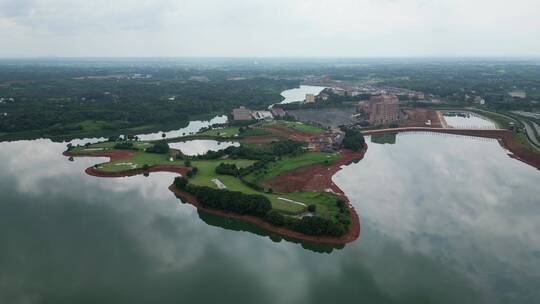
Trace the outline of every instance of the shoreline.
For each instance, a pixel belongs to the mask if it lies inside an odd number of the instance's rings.
[[[360,152],[354,153],[344,150],[345,154],[339,161],[330,166],[324,166],[324,172],[329,178],[329,182],[324,189],[330,189],[343,200],[346,202],[351,220],[351,224],[347,233],[340,237],[326,236],[318,236],[308,235],[271,224],[258,217],[247,215],[243,215],[217,209],[209,208],[197,201],[195,197],[178,189],[173,184],[167,188],[184,202],[193,205],[197,210],[226,218],[239,220],[253,224],[271,233],[287,238],[309,243],[325,245],[343,245],[354,241],[359,238],[360,232],[360,223],[358,215],[356,211],[341,189],[331,181],[331,177],[345,165],[352,162],[361,160],[367,150],[367,147]],[[181,167],[169,165],[159,165],[148,168],[148,170],[136,169],[126,171],[110,172],[96,170],[94,167],[90,167],[85,170],[86,174],[97,177],[105,177],[109,178],[133,176],[153,172],[170,172],[179,174],[185,176],[190,169],[185,167]],[[100,152],[90,155],[75,155],[66,150],[62,155],[72,157],[108,157],[112,160],[117,160],[132,157],[127,154],[133,152],[123,153],[118,153],[118,151]],[[319,170],[319,165],[305,167],[310,168],[314,167]],[[326,174],[331,171],[330,175]]]
[[[442,133],[476,137],[496,139],[502,148],[508,151],[508,156],[540,170],[540,155],[528,149],[514,139],[512,135],[512,131],[504,129],[467,129],[445,128],[412,127],[401,127],[403,128],[370,130],[361,132],[366,136],[392,133],[413,132],[425,132]]]

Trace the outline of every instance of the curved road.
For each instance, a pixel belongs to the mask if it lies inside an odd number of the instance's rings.
[[[528,139],[532,142],[536,149],[540,151],[540,142],[537,138],[535,132],[531,126],[524,120],[520,121],[522,122],[525,128],[527,135]],[[537,125],[533,122],[532,122],[537,131],[539,131],[538,125]]]

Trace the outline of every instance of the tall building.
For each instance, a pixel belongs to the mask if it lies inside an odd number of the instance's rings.
[[[399,101],[397,96],[393,95],[378,95],[370,97],[369,106],[369,120],[371,124],[387,124],[399,120]]]
[[[252,119],[251,115],[251,111],[243,106],[238,107],[240,108],[233,109],[232,116],[233,116],[233,120],[250,120]]]

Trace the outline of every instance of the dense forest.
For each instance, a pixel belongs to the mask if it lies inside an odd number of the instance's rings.
[[[30,61],[0,60],[0,139],[47,136],[48,137],[132,134],[183,127],[191,120],[227,113],[233,108],[242,105],[255,109],[262,109],[281,100],[280,92],[303,83],[315,83],[324,79],[355,85],[366,83],[380,87],[396,87],[420,91],[458,106],[473,106],[476,96],[486,100],[486,107],[497,110],[538,110],[540,100],[540,63],[533,60],[476,60],[472,59],[378,60],[331,59],[309,60],[272,59],[253,61],[248,59],[170,60],[141,61],[119,60],[114,61],[66,60]],[[323,106],[338,106],[349,101],[347,97],[332,96]],[[293,108],[302,106],[293,104],[282,107]],[[320,107],[321,103],[305,107]]]
[[[180,68],[158,68],[100,67],[21,65],[0,65],[0,115],[0,136],[4,137],[12,133],[34,136],[82,135],[95,134],[135,133],[142,130],[183,127],[192,119],[207,118],[216,114],[227,114],[232,108],[243,105],[253,108],[264,108],[281,100],[280,91],[297,86],[298,81],[272,78],[257,74],[244,73],[244,77],[236,76],[239,72],[229,73],[224,71]]]

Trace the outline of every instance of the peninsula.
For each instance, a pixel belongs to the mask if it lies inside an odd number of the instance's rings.
[[[192,205],[203,212],[251,223],[273,234],[296,240],[320,244],[340,245],[354,241],[360,236],[360,225],[358,215],[344,193],[330,179],[343,165],[361,160],[367,149],[363,136],[359,131],[351,129],[327,129],[301,122],[282,120],[262,121],[233,121],[229,124],[212,126],[190,136],[152,141],[142,141],[135,137],[111,137],[107,141],[79,146],[68,145],[64,155],[70,157],[109,157],[110,161],[87,168],[85,173],[99,177],[122,177],[161,171],[179,173],[169,189],[184,202]],[[187,143],[201,139],[236,143],[227,148],[198,155],[188,155],[173,146],[179,142]]]

